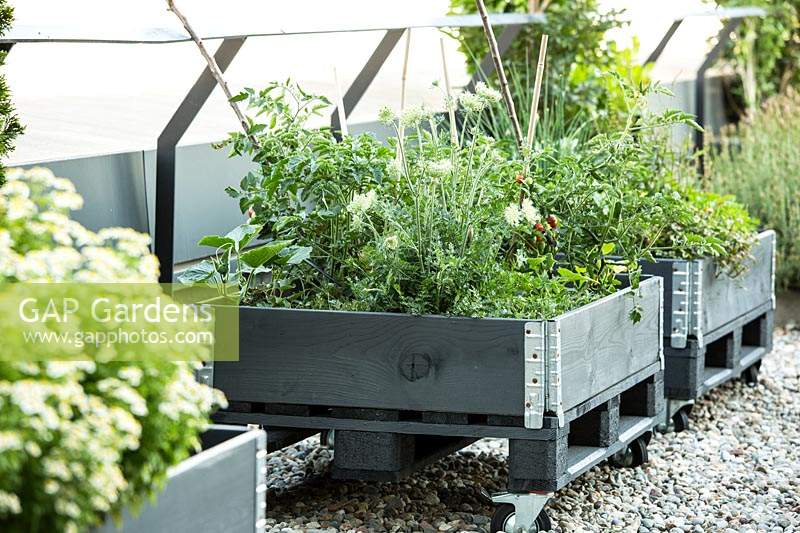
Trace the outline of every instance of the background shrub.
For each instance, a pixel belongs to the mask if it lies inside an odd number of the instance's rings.
[[[0,75],[0,159],[4,158],[7,154],[13,150],[13,140],[24,130],[16,115],[10,97],[10,93],[4,76]],[[11,26],[13,19],[13,8],[7,4],[6,0],[0,0],[0,35],[4,35]],[[0,68],[4,65],[6,55],[6,51],[0,51]],[[0,164],[0,186],[5,180],[3,167]]]
[[[710,151],[706,181],[707,187],[721,192],[733,194],[767,227],[775,229],[778,235],[778,251],[777,282],[781,288],[800,288],[800,282],[800,187],[800,99],[800,95],[791,89],[787,94],[774,97],[767,101],[760,112],[723,132],[720,151]]]

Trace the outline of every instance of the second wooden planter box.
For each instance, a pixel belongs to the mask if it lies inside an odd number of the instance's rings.
[[[770,351],[773,325],[776,235],[773,231],[764,231],[758,235],[746,272],[734,279],[719,272],[713,259],[686,260],[672,259],[659,259],[657,263],[643,264],[644,273],[664,277],[665,390],[670,406],[668,410],[677,430],[685,429],[691,402],[713,387],[744,373],[747,380],[755,380],[760,359]]]

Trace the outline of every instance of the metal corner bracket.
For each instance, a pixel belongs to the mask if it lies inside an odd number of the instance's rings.
[[[524,402],[524,424],[527,429],[542,429],[545,412],[554,412],[558,418],[560,427],[564,425],[561,374],[561,345],[560,324],[558,320],[542,321],[525,322],[524,353]]]
[[[671,321],[670,346],[674,348],[682,349],[686,347],[689,335],[694,335],[701,347],[703,345],[702,332],[700,325],[700,319],[702,311],[702,288],[703,266],[702,259],[692,261],[674,261],[672,265],[672,296],[670,314]]]
[[[532,321],[525,323],[524,344],[524,426],[529,429],[540,429],[543,425],[543,419],[546,406],[546,360],[547,356],[546,347],[547,330],[545,321]]]
[[[213,361],[204,361],[202,367],[198,368],[195,372],[195,379],[199,382],[204,384],[212,388],[214,384],[214,365]]]

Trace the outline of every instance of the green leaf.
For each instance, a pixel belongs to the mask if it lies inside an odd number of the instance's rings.
[[[202,282],[206,281],[216,273],[216,270],[212,262],[208,260],[206,260],[178,273],[177,278],[180,283],[187,284]]]
[[[239,258],[243,263],[252,268],[256,268],[266,264],[274,258],[285,248],[292,243],[289,241],[274,241],[239,254]]]
[[[249,242],[261,232],[263,225],[242,224],[229,232],[226,236],[226,238],[233,240],[235,244],[236,249],[239,250],[243,249]]]
[[[248,94],[246,92],[242,92],[230,98],[230,102],[235,103],[235,102],[239,102],[247,99],[248,98]]]
[[[615,244],[613,243],[604,243],[601,248],[601,253],[604,255],[609,255],[613,252],[615,248]]]
[[[203,246],[207,246],[212,247],[217,249],[221,248],[225,246],[234,246],[235,244],[234,240],[230,238],[217,235],[209,235],[203,237],[199,242],[198,240],[198,245]]]
[[[293,265],[298,264],[308,259],[310,256],[312,249],[311,247],[304,247],[296,246],[286,250],[282,255],[283,262],[287,265]]]

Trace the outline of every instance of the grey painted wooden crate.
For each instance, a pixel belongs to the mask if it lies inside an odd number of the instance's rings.
[[[147,503],[136,516],[125,511],[119,528],[110,519],[94,533],[151,533],[158,532],[181,533],[251,533],[265,531],[266,489],[265,478],[267,437],[264,431],[228,426],[211,426],[203,436],[204,450],[170,469],[166,486],[153,503]]]
[[[232,404],[247,404],[251,413],[293,414],[292,407],[303,406],[314,412],[335,408],[392,410],[398,412],[459,413],[482,416],[524,418],[521,430],[542,428],[545,412],[554,414],[562,425],[663,368],[662,279],[652,278],[644,280],[635,293],[628,288],[550,320],[485,319],[263,308],[242,308],[240,312],[240,350],[238,362],[218,361],[213,366],[213,384],[227,395]],[[635,325],[628,316],[635,302],[643,307],[643,319]],[[290,427],[298,417],[288,416],[280,426]],[[470,431],[462,436],[491,436]]]
[[[701,348],[710,335],[745,316],[755,317],[775,307],[775,257],[776,237],[774,231],[769,230],[760,233],[753,249],[748,271],[737,278],[732,278],[718,272],[715,262],[708,258],[696,260],[660,259],[655,263],[644,263],[644,273],[664,277],[664,316],[665,332],[669,339],[669,346],[680,349],[685,348],[689,339],[695,339]]]

